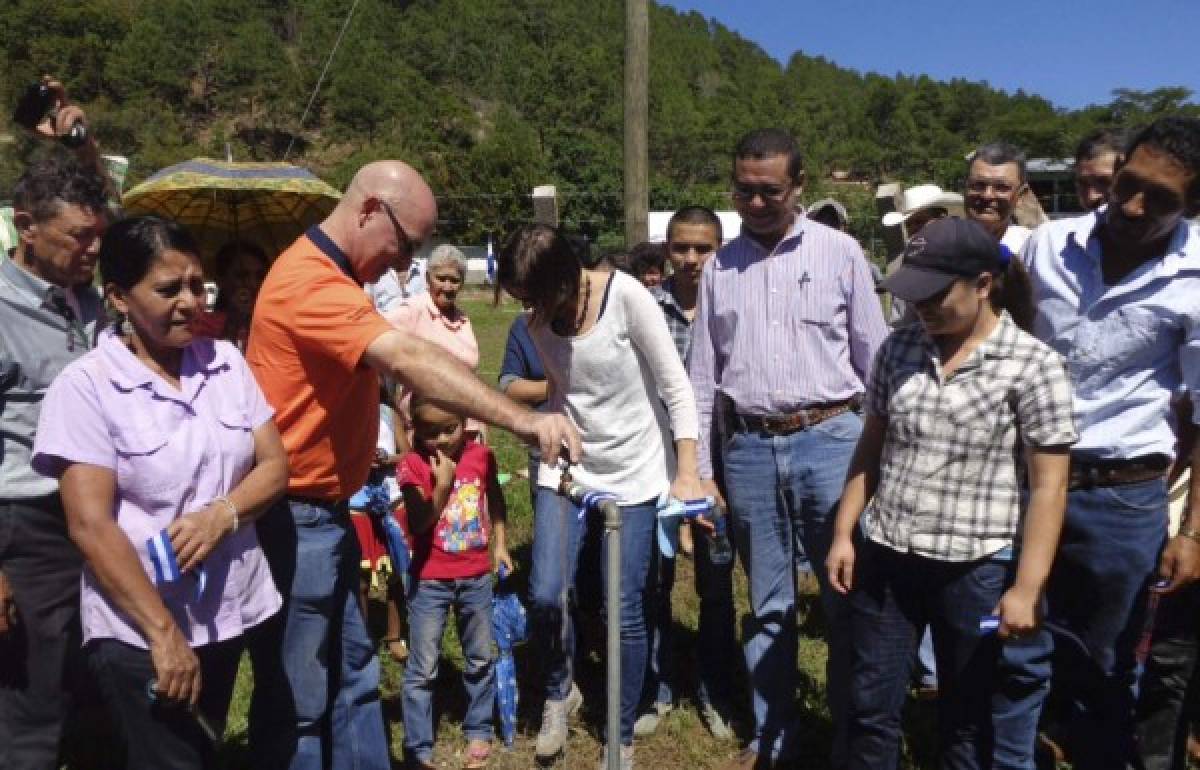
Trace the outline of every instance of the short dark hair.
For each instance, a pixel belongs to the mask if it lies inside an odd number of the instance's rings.
[[[1128,138],[1124,131],[1111,128],[1101,128],[1092,131],[1082,137],[1076,146],[1074,158],[1076,164],[1093,159],[1103,154],[1110,153],[1120,155],[1124,152],[1124,148]]]
[[[788,158],[787,174],[794,184],[799,184],[804,172],[802,154],[792,135],[787,131],[776,128],[763,128],[746,133],[739,140],[734,151],[734,160],[754,159],[759,160],[782,155]]]
[[[601,268],[605,268],[611,271],[618,271],[632,275],[629,253],[621,249],[612,249],[605,252],[596,262],[592,267]]]
[[[550,324],[566,304],[573,302],[578,295],[582,265],[579,257],[569,241],[559,229],[536,224],[522,226],[510,235],[498,255],[496,277],[497,297],[501,288],[522,297],[531,305],[534,323]]]
[[[1017,164],[1019,184],[1026,184],[1026,157],[1025,153],[1010,143],[998,141],[982,145],[969,156],[967,170],[968,176],[971,167],[977,159],[989,165],[1002,165],[1013,163]]]
[[[43,154],[30,163],[18,180],[13,191],[13,208],[31,215],[34,222],[44,222],[57,216],[64,205],[76,205],[99,212],[107,210],[106,182],[95,168],[82,164],[73,156],[60,149]]]
[[[1188,210],[1192,213],[1200,202],[1200,118],[1180,116],[1169,116],[1157,120],[1137,133],[1130,141],[1124,153],[1125,160],[1131,158],[1135,150],[1142,145],[1149,145],[1170,156],[1178,164],[1192,175],[1192,180],[1188,190]]]
[[[109,227],[102,239],[98,259],[100,271],[104,282],[114,284],[126,292],[141,281],[154,263],[165,251],[174,250],[198,257],[199,251],[195,240],[189,231],[177,223],[154,216],[138,216],[120,220]]]
[[[666,237],[669,242],[673,237],[673,229],[676,224],[707,225],[714,227],[717,235],[718,247],[723,241],[723,230],[721,222],[717,214],[708,207],[696,205],[690,205],[678,209],[669,220],[666,232]]]
[[[635,245],[629,252],[630,273],[639,280],[650,271],[655,270],[664,274],[666,265],[666,251],[662,244],[645,241]]]

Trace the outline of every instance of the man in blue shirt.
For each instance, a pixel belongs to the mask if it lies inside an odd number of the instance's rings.
[[[1022,255],[1033,282],[1037,313],[1035,333],[1065,357],[1073,382],[1080,439],[1072,451],[1068,504],[1057,562],[1047,588],[1048,618],[1070,634],[1058,633],[1054,677],[1068,703],[1064,741],[1076,769],[1123,767],[1131,753],[1135,648],[1142,630],[1150,590],[1172,593],[1200,576],[1200,515],[1191,503],[1178,533],[1168,541],[1166,475],[1176,457],[1176,414],[1171,398],[1181,389],[1194,404],[1200,399],[1200,233],[1184,219],[1200,211],[1200,120],[1175,116],[1157,121],[1134,138],[1115,174],[1106,207],[1080,217],[1046,224],[1034,234]],[[1050,677],[1048,635],[1005,647],[1005,662],[1030,674],[1028,698],[1039,706]],[[996,725],[996,736],[1031,738],[1038,709],[1032,707],[1020,724]],[[1191,501],[1200,501],[1200,485],[1193,479]]]

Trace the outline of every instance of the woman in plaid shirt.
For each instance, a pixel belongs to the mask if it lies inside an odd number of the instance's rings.
[[[827,563],[831,585],[850,596],[854,663],[851,691],[850,768],[893,768],[897,764],[901,713],[918,635],[927,622],[932,627],[940,684],[941,767],[949,768],[1031,767],[1037,714],[1025,714],[1016,695],[1021,685],[1005,676],[1004,661],[1021,650],[1021,638],[1037,632],[1041,593],[1055,554],[1065,506],[1069,447],[1076,439],[1068,375],[1060,356],[1024,330],[1032,315],[1028,279],[1021,267],[975,223],[951,217],[929,223],[906,246],[902,266],[883,286],[915,306],[920,322],[897,330],[880,348],[869,382],[865,425],[847,478]]]

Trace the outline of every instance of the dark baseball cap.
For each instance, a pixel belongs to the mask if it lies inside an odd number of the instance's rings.
[[[909,240],[902,255],[900,268],[882,282],[881,287],[901,299],[911,302],[920,302],[944,290],[961,277],[972,278],[984,273],[1000,273],[1004,266],[999,245],[980,224],[957,217],[946,217],[929,222]]]

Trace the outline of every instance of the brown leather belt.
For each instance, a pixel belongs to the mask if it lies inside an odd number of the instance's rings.
[[[763,416],[741,415],[729,409],[729,420],[734,431],[743,432],[758,432],[773,435],[786,435],[815,426],[825,421],[858,408],[859,399],[849,399],[844,401],[818,405],[800,410],[792,414]]]
[[[1097,461],[1072,457],[1070,462],[1069,485],[1070,490],[1118,486],[1142,482],[1164,477],[1167,473],[1169,466],[1168,458],[1160,455],[1151,455],[1127,460],[1113,460]]]

